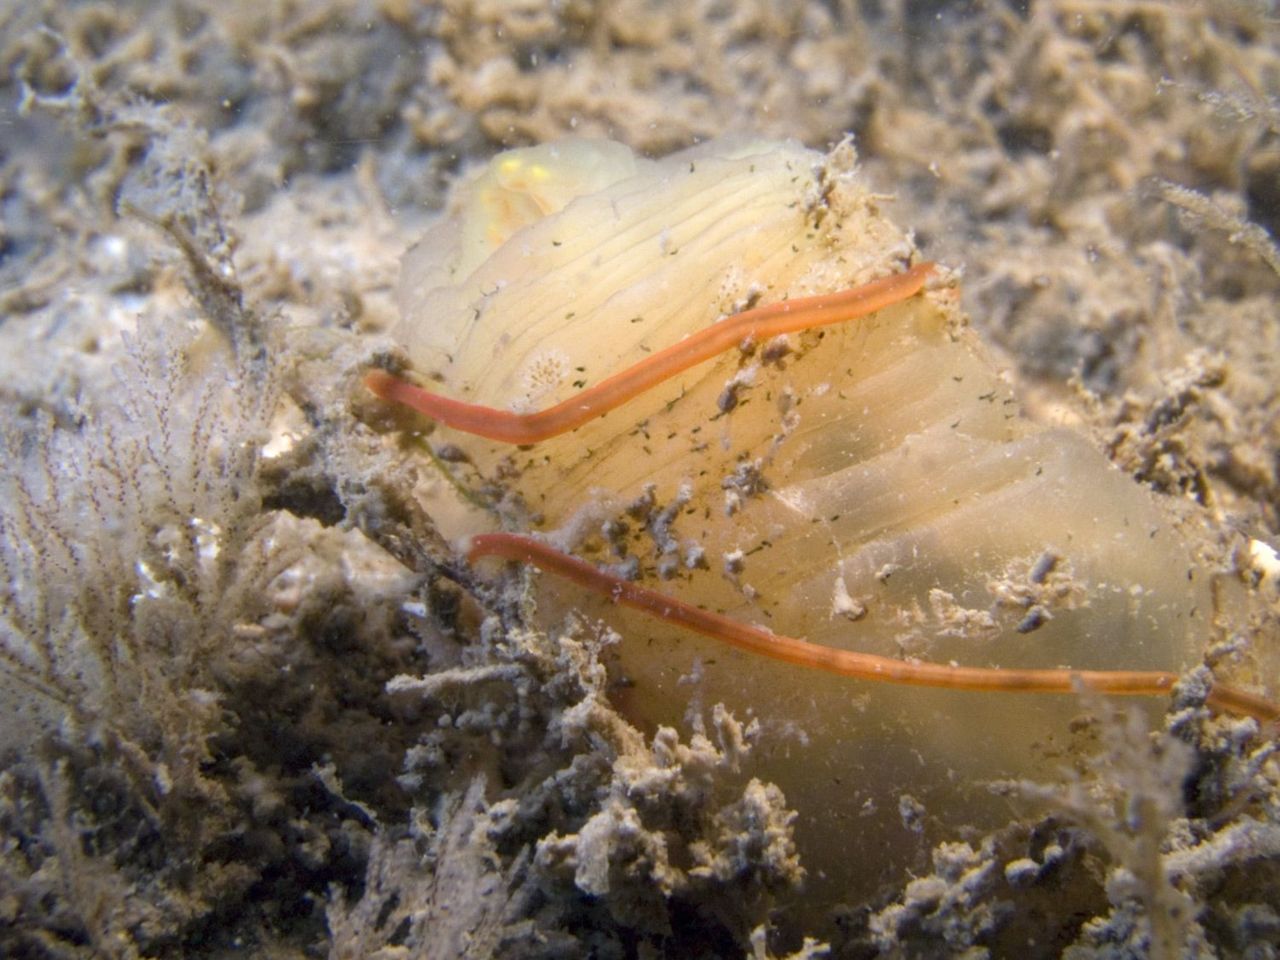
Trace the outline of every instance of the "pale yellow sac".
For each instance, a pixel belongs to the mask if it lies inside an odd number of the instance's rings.
[[[559,401],[651,351],[740,308],[751,294],[818,292],[868,275],[891,246],[905,252],[905,237],[879,229],[864,238],[876,248],[834,271],[825,251],[806,238],[814,234],[800,205],[806,188],[813,192],[813,154],[796,145],[743,143],[699,147],[660,162],[620,159],[618,144],[580,140],[502,154],[464,190],[460,210],[429,233],[406,257],[399,291],[403,321],[398,331],[419,373],[443,377],[452,396],[503,408],[526,409]],[[517,180],[502,170],[547,167],[558,157],[557,173]],[[582,192],[570,201],[563,184],[578,175]],[[553,212],[526,224],[521,217],[543,207]],[[496,247],[488,241],[510,236]]]
[[[399,298],[404,319],[401,330],[416,363],[424,370],[435,372],[450,365],[449,359],[457,348],[455,328],[438,326],[434,319],[460,309],[459,285],[473,297],[479,286],[465,283],[493,252],[519,231],[562,210],[577,197],[594,194],[634,175],[640,161],[623,145],[601,141],[568,140],[562,143],[510,151],[497,157],[459,191],[456,214],[431,231],[407,253]],[[507,280],[490,270],[482,275],[497,287]]]
[[[1001,370],[958,312],[954,288],[939,288],[862,320],[727,354],[668,382],[573,432],[518,451],[442,428],[439,435],[465,448],[483,471],[510,455],[521,470],[515,487],[556,543],[599,562],[633,570],[650,586],[791,636],[881,654],[983,666],[1177,670],[1196,662],[1209,635],[1211,586],[1161,503],[1110,465],[1084,437],[1027,420]],[[618,145],[577,141],[500,156],[467,190],[459,212],[405,258],[403,338],[417,367],[450,396],[501,408],[546,407],[746,305],[845,288],[901,270],[915,250],[862,182],[847,144],[826,156],[789,143],[714,142],[660,161],[622,161]],[[806,910],[869,893],[921,866],[919,821],[946,837],[962,824],[1003,822],[981,782],[995,777],[1055,775],[1042,747],[1067,743],[1070,720],[1084,709],[1076,697],[913,690],[851,681],[751,657],[542,581],[543,611],[587,610],[617,626],[624,638],[614,651],[618,705],[644,727],[681,723],[692,696],[759,719],[765,732],[751,772],[777,782],[798,812],[797,837],[810,877]],[[929,812],[923,822],[900,814],[917,802]]]

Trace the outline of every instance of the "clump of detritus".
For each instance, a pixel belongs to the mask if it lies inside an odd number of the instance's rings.
[[[1108,454],[1116,464],[1140,481],[1161,492],[1191,498],[1205,505],[1211,505],[1210,485],[1207,473],[1214,463],[1215,453],[1196,440],[1199,434],[1187,428],[1191,422],[1230,415],[1214,395],[1227,378],[1228,366],[1221,357],[1212,356],[1206,351],[1196,351],[1184,364],[1167,376],[1159,391],[1144,396],[1132,391],[1113,405],[1114,428],[1108,443]]]
[[[536,846],[536,862],[546,876],[592,897],[601,898],[615,922],[650,935],[670,936],[673,931],[672,901],[696,902],[739,939],[764,919],[776,898],[796,890],[803,875],[790,830],[794,817],[777,787],[752,778],[736,798],[719,780],[737,769],[753,729],[744,729],[721,708],[714,711],[715,741],[698,731],[687,745],[680,742],[674,729],[661,728],[647,749],[633,749],[616,757],[601,806],[572,833],[555,832],[543,837]],[[692,836],[680,824],[696,825],[700,833]]]
[[[482,645],[464,651],[456,663],[420,677],[399,676],[387,687],[401,707],[435,717],[435,728],[409,750],[399,782],[421,801],[410,820],[419,848],[440,859],[429,872],[389,847],[376,849],[362,903],[330,908],[338,924],[335,957],[387,942],[397,923],[383,923],[377,936],[353,919],[390,909],[413,945],[471,929],[501,955],[527,941],[531,916],[549,954],[552,945],[614,952],[633,937],[663,950],[704,948],[722,956],[741,948],[779,900],[795,895],[803,876],[791,836],[792,814],[779,790],[745,774],[758,726],[742,724],[717,705],[707,727],[699,718],[687,743],[670,727],[648,740],[616,714],[606,700],[608,678],[599,656],[617,635],[573,621],[554,636],[489,619],[482,629]],[[442,884],[441,877],[462,878],[468,891]],[[497,763],[504,789],[483,773]],[[460,830],[471,838],[469,846],[451,840]]]
[[[327,910],[331,938],[330,960],[389,960],[393,957],[529,957],[572,956],[573,938],[540,925],[531,917],[538,900],[536,887],[529,879],[527,853],[504,864],[493,839],[494,821],[485,799],[486,779],[478,774],[464,789],[441,796],[433,811],[415,809],[405,838],[381,833],[371,847],[362,896],[351,904],[337,891]]]
[[[910,881],[895,902],[869,916],[858,941],[899,956],[1066,956],[1078,960],[1122,956],[1162,958],[1233,955],[1261,942],[1271,942],[1277,929],[1270,906],[1280,889],[1280,833],[1273,820],[1280,797],[1280,773],[1275,742],[1259,739],[1256,720],[1211,719],[1201,705],[1204,689],[1192,675],[1184,683],[1181,708],[1170,717],[1169,730],[1153,734],[1138,713],[1109,712],[1078,727],[1077,734],[1092,742],[1079,770],[1062,783],[1005,782],[993,786],[999,794],[1049,808],[1051,814],[1034,827],[1015,822],[977,842],[945,842],[933,850],[933,873]]]

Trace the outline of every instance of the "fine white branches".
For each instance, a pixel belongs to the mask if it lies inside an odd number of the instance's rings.
[[[0,747],[20,746],[68,722],[84,731],[107,729],[169,763],[190,767],[217,705],[207,687],[210,654],[231,627],[226,616],[255,601],[247,591],[270,575],[266,546],[254,538],[262,521],[256,478],[259,451],[276,398],[273,376],[259,361],[234,361],[228,352],[179,333],[164,332],[151,341],[135,336],[126,341],[126,357],[116,368],[114,406],[101,398],[74,411],[69,424],[46,414],[5,416],[0,438],[6,469],[0,492],[0,702],[18,722],[6,723]]]

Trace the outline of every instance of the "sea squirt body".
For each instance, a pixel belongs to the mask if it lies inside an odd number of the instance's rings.
[[[1209,587],[1176,529],[1149,493],[1118,472],[1083,437],[1025,419],[1000,371],[959,313],[953,291],[941,287],[864,319],[732,352],[681,375],[573,432],[520,450],[444,430],[483,471],[512,457],[520,496],[567,549],[635,573],[654,588],[809,641],[894,656],[974,665],[1178,670],[1197,658],[1208,634]],[[914,252],[909,238],[881,215],[878,198],[861,183],[847,144],[824,156],[790,143],[717,141],[656,162],[633,157],[618,144],[572,141],[502,155],[463,192],[458,211],[405,257],[402,336],[417,367],[451,397],[515,410],[547,407],[744,306],[842,289],[900,270]],[[923,804],[926,822],[944,831],[994,817],[983,780],[1017,775],[1053,776],[1041,746],[1066,742],[1069,720],[1084,709],[1075,696],[987,694],[883,686],[822,675],[733,651],[548,582],[545,605],[590,610],[617,625],[624,638],[615,650],[619,706],[640,725],[679,724],[692,695],[759,719],[765,732],[752,772],[778,783],[799,815],[796,829],[813,905],[862,896],[922,865],[922,819],[901,814]]]

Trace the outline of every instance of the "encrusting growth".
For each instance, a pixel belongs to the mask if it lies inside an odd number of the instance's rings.
[[[450,427],[500,442],[528,445],[570,431],[610,411],[663,382],[749,339],[759,340],[856,319],[912,297],[922,290],[935,266],[928,262],[915,265],[906,271],[840,293],[788,300],[743,312],[705,328],[556,405],[535,413],[523,414],[454,400],[415,386],[384,371],[375,369],[364,376],[365,385],[382,399],[406,405]]]

